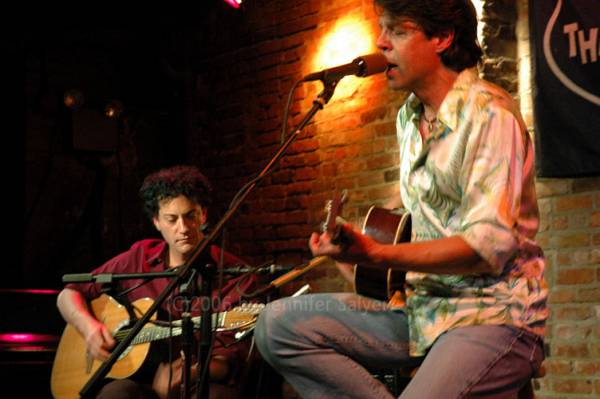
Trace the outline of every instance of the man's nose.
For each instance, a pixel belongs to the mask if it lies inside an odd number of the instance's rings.
[[[376,43],[376,47],[381,50],[385,51],[390,49],[391,47],[387,34],[384,30],[382,30],[377,38]]]
[[[177,224],[178,229],[183,232],[188,231],[190,228],[189,224],[191,223],[185,220],[187,219],[183,218],[179,218]]]

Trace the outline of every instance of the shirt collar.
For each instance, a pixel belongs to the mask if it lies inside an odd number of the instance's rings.
[[[146,250],[146,263],[152,267],[155,267],[161,264],[165,264],[166,255],[168,247],[167,242],[162,240],[154,240],[148,244]]]
[[[439,139],[446,131],[448,127],[451,131],[455,131],[459,124],[460,115],[461,115],[470,89],[474,83],[478,78],[477,72],[475,68],[469,68],[460,72],[451,88],[446,95],[437,113],[436,117],[439,122],[428,140]],[[412,120],[415,125],[418,126],[420,116],[423,108],[421,100],[412,93],[407,100],[408,120]]]

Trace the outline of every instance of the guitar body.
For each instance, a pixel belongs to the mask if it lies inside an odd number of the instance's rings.
[[[79,399],[79,392],[99,367],[102,363],[88,355],[85,340],[73,326],[67,324],[60,340],[54,362],[51,377],[51,389],[54,399]],[[106,295],[102,295],[91,302],[90,307],[96,318],[105,324],[114,335],[122,328],[127,327],[130,320],[129,315],[125,307],[112,298]],[[121,379],[129,377],[135,373],[143,364],[149,351],[151,342],[131,346],[121,356],[107,375],[108,378]],[[139,318],[150,308],[153,302],[149,297],[134,301],[132,305]],[[152,315],[152,319],[156,319],[156,315]]]
[[[60,340],[54,362],[51,377],[51,389],[54,399],[77,399],[81,390],[103,363],[88,356],[85,340],[73,326],[67,324]],[[147,323],[132,340],[130,345],[115,362],[106,377],[114,379],[128,378],[137,372],[145,363],[153,341],[180,336],[182,332],[181,320],[173,321],[171,327],[159,326]],[[93,314],[98,320],[105,324],[118,343],[130,333],[130,318],[126,308],[108,295],[102,295],[91,302],[90,307]],[[250,329],[256,322],[258,315],[265,305],[261,303],[243,303],[229,311],[212,314],[212,324],[217,332]],[[152,306],[154,301],[149,298],[141,298],[131,304],[138,319]],[[195,327],[200,325],[200,315],[192,318]],[[155,313],[150,320],[156,320]]]
[[[409,212],[399,213],[399,210],[390,210],[374,206],[369,209],[363,225],[362,232],[377,241],[384,244],[396,244],[402,242],[410,242],[411,234],[411,221]],[[387,300],[391,299],[396,291],[403,291],[405,279],[405,272],[399,271],[394,271],[389,268],[374,268],[362,266],[358,263],[354,268],[354,284],[356,293],[362,295],[382,300]]]

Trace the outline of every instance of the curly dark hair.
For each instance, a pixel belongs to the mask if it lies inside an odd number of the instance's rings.
[[[386,14],[392,17],[410,19],[421,27],[428,38],[451,31],[455,32],[453,42],[441,55],[441,59],[444,65],[453,70],[458,72],[477,65],[481,59],[483,53],[477,41],[477,18],[475,9],[470,0],[374,0],[376,8],[379,14]]]
[[[208,180],[196,167],[179,165],[168,168],[162,169],[147,176],[144,180],[139,192],[140,198],[142,199],[144,210],[149,217],[152,218],[158,215],[160,201],[176,197],[182,195],[202,206],[208,206],[211,201],[212,188]]]

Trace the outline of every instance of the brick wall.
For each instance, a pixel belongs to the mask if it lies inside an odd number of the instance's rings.
[[[279,146],[281,118],[288,91],[295,80],[311,70],[307,62],[338,18],[350,14],[362,18],[371,29],[377,24],[370,0],[318,1],[299,1],[293,2],[258,0],[247,4],[241,14],[221,13],[214,20],[215,28],[227,26],[229,30],[214,38],[198,77],[198,97],[209,113],[197,116],[199,123],[191,160],[199,160],[216,185],[219,198],[217,206],[223,211],[237,189],[259,171]],[[345,213],[350,220],[359,221],[370,204],[380,202],[397,190],[397,148],[393,118],[405,95],[388,91],[382,75],[365,79],[350,95],[333,99],[292,146],[280,165],[245,202],[229,229],[228,240],[236,251],[256,262],[271,261],[296,264],[310,259],[306,244],[309,234],[317,228],[323,217],[322,206],[336,189],[349,189],[350,200]],[[536,382],[538,398],[591,398],[600,396],[600,248],[600,178],[582,179],[540,179],[537,185],[541,215],[540,241],[548,257],[547,281],[549,286],[551,315],[548,331],[549,356],[546,362],[547,376]],[[527,125],[532,129],[531,94],[528,75],[530,60],[527,26],[527,0],[487,0],[483,8],[485,61],[482,71],[485,77],[503,86],[520,100]],[[290,287],[288,291],[308,280],[316,292],[348,289],[331,264],[316,269]],[[294,98],[291,117],[292,125],[308,110],[320,87],[312,83],[301,86]]]
[[[596,398],[600,396],[600,178],[582,178],[578,179],[538,179],[537,190],[541,215],[541,224],[538,239],[544,249],[548,262],[546,277],[550,290],[550,316],[546,341],[550,352],[545,364],[547,375],[536,383],[538,398]],[[518,12],[517,39],[519,66],[521,106],[527,125],[533,130],[533,118],[531,102],[531,86],[529,78],[530,59],[529,36],[527,28],[528,9],[526,0],[519,0],[517,7]]]
[[[389,92],[383,74],[360,80],[349,95],[334,97],[299,136],[274,172],[263,181],[242,207],[230,228],[229,241],[234,249],[256,262],[273,261],[294,265],[308,260],[307,240],[311,232],[317,230],[324,217],[324,206],[335,190],[349,189],[350,198],[343,215],[352,221],[365,214],[370,204],[380,202],[397,190],[397,149],[394,118],[404,96]],[[378,24],[370,1],[347,0],[334,2],[316,1],[280,2],[272,1],[258,1],[248,5],[231,35],[242,42],[241,47],[227,50],[206,61],[200,97],[209,92],[216,95],[204,100],[211,110],[205,125],[210,126],[211,134],[197,133],[203,144],[196,148],[198,154],[191,159],[206,159],[204,169],[218,186],[219,206],[224,210],[235,192],[262,168],[280,146],[282,114],[288,93],[293,83],[312,70],[309,61],[317,51],[322,38],[332,32],[338,17],[350,15],[363,20],[372,32]],[[295,94],[290,113],[290,126],[295,126],[309,109],[322,88],[320,83],[307,83],[299,87]],[[311,271],[307,278],[317,291],[342,289],[343,282],[330,264]],[[216,51],[231,46],[229,42],[217,44]],[[375,43],[374,33],[369,42]],[[219,15],[219,21],[228,16]]]

